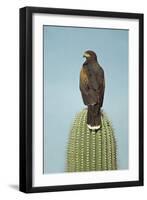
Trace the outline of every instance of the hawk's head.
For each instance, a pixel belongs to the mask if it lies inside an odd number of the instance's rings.
[[[97,57],[96,53],[90,50],[88,50],[84,53],[83,57],[85,57],[88,61],[92,60],[93,61],[97,61]]]

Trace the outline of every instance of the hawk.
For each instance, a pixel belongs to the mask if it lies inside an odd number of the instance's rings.
[[[102,68],[98,62],[96,53],[90,50],[89,50],[85,52],[83,56],[84,58],[85,56],[86,60],[83,64],[82,68],[80,72],[80,89],[84,104],[88,106],[87,119],[87,125],[89,129],[93,130],[97,130],[101,128],[101,108],[103,104],[104,95],[105,87],[105,83],[104,72]]]

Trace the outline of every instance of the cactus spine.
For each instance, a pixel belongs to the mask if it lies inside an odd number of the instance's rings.
[[[87,121],[87,109],[85,109],[76,115],[70,134],[70,136],[68,145],[67,158],[67,171],[70,172],[90,171],[111,170],[117,170],[116,155],[116,144],[115,140],[114,133],[111,123],[105,113],[102,112],[102,128],[96,132],[88,129],[86,121]]]

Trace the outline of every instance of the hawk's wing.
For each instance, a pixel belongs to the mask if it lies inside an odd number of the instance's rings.
[[[88,102],[88,95],[89,85],[88,74],[86,69],[82,68],[80,74],[80,88],[83,100],[85,105],[86,105],[90,104]]]
[[[101,107],[103,103],[104,91],[105,88],[104,73],[103,69],[100,67],[93,70],[89,71],[85,69],[82,69],[80,75],[80,89],[82,94],[83,100],[86,105],[97,104],[97,102],[100,106]]]
[[[99,72],[97,76],[98,88],[99,102],[101,108],[103,104],[104,95],[105,87],[105,81],[104,72],[102,68],[100,66],[99,71]]]

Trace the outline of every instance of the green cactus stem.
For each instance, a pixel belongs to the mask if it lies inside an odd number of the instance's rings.
[[[102,111],[102,115],[101,119],[102,121],[102,127],[98,131],[90,130],[87,126],[87,109],[85,109],[80,112],[79,112],[75,118],[70,134],[68,146],[67,157],[67,172],[93,171],[108,170],[117,170],[116,151],[116,143],[112,126],[106,114]]]

